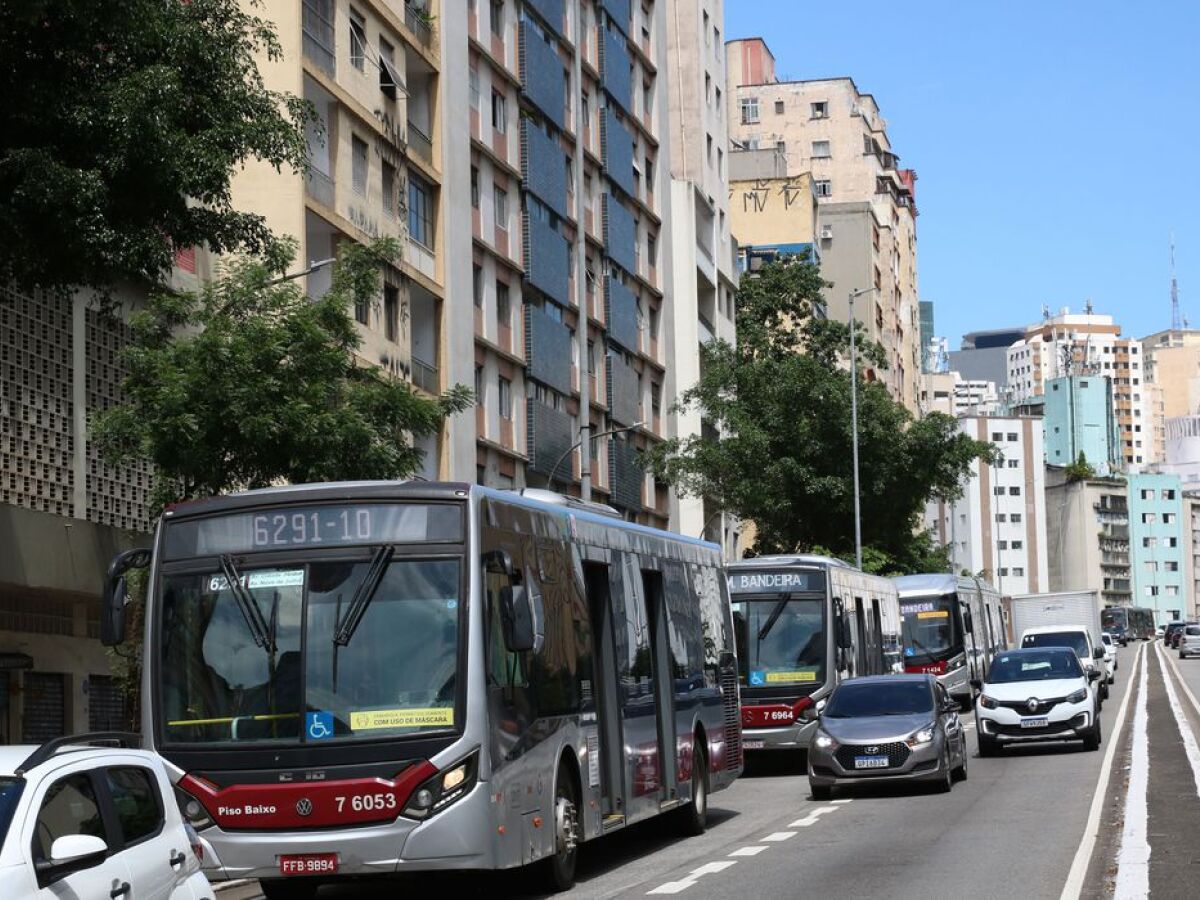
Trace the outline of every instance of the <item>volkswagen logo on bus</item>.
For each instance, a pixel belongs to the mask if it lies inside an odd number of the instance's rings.
[[[1037,713],[1039,706],[1039,701],[1035,698],[1030,698],[1027,702],[1027,709],[1029,713]]]
[[[309,816],[313,810],[312,802],[307,798],[303,798],[296,802],[296,811],[300,816],[305,817]]]

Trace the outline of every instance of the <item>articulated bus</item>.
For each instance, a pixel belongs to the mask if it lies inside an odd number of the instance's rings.
[[[988,672],[993,656],[1006,648],[1003,612],[1000,595],[989,583],[974,577],[935,573],[893,578],[899,593],[903,627],[904,663],[906,672],[934,674],[947,690],[967,710],[973,705],[972,680],[982,680]]]
[[[1101,628],[1113,635],[1122,645],[1127,644],[1129,640],[1148,640],[1154,638],[1156,629],[1155,615],[1153,610],[1146,608],[1115,606],[1109,606],[1101,610]]]
[[[742,697],[743,749],[748,750],[781,750],[806,748],[816,727],[815,708],[842,679],[856,676],[900,672],[900,618],[896,588],[889,579],[866,574],[838,560],[809,554],[751,558],[728,566]]]
[[[150,565],[145,631],[144,738],[168,763],[182,810],[201,837],[211,879],[260,878],[267,898],[312,897],[319,883],[418,870],[499,869],[538,863],[546,886],[561,890],[573,882],[578,844],[668,811],[685,834],[704,830],[709,793],[727,787],[742,771],[736,656],[729,599],[718,546],[626,522],[609,507],[572,501],[550,492],[493,490],[467,484],[366,482],[273,488],[184,504],[163,513],[152,550],[122,554],[110,566],[102,631],[109,644],[121,639],[127,593],[123,573],[132,565]]]

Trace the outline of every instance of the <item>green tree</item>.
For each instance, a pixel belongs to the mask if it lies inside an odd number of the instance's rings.
[[[1087,460],[1083,451],[1080,451],[1076,460],[1065,468],[1065,475],[1068,482],[1075,482],[1090,479],[1096,477],[1096,472],[1094,468]]]
[[[827,549],[836,556],[853,559],[854,543],[850,378],[847,366],[849,327],[813,314],[826,284],[812,261],[796,257],[769,265],[743,282],[737,298],[737,346],[715,340],[702,348],[701,380],[680,397],[677,406],[698,410],[704,422],[728,436],[716,441],[700,435],[664,442],[647,455],[648,468],[686,495],[705,497],[714,505],[757,524],[759,552]],[[953,418],[937,413],[918,420],[891,399],[881,383],[864,379],[860,370],[858,403],[862,520],[864,563],[880,571],[946,570],[946,554],[919,525],[926,502],[935,497],[956,498],[974,460],[991,460],[992,447],[960,433]],[[878,369],[884,365],[882,347],[860,338],[861,360]]]
[[[121,280],[159,282],[172,265],[175,248],[206,244],[212,251],[262,253],[277,243],[261,217],[232,209],[231,174],[250,159],[299,170],[306,164],[305,124],[311,120],[311,107],[299,98],[266,90],[255,63],[256,55],[276,60],[282,53],[271,25],[244,10],[240,0],[17,0],[0,4],[0,175],[0,280],[25,288],[67,289],[85,284],[105,290]]]
[[[346,479],[401,478],[417,472],[423,455],[411,438],[437,432],[446,416],[469,408],[473,393],[459,384],[437,399],[420,396],[408,384],[356,359],[360,340],[350,310],[355,303],[371,303],[379,294],[381,263],[396,258],[397,242],[388,238],[370,246],[348,245],[334,268],[331,290],[318,300],[308,298],[296,281],[278,279],[291,257],[283,254],[270,261],[235,259],[221,276],[194,294],[160,292],[152,296],[147,310],[133,318],[131,344],[123,353],[129,371],[123,385],[125,402],[100,414],[93,423],[93,436],[106,459],[115,464],[147,459],[155,468],[154,505],[285,482],[298,483]]]

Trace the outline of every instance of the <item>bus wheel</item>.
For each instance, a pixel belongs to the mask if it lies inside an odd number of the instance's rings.
[[[681,811],[682,830],[685,835],[696,836],[703,834],[707,826],[708,782],[708,775],[706,755],[697,736],[694,745],[697,749],[694,751],[691,780],[691,800]]]
[[[302,879],[268,879],[259,881],[259,888],[266,900],[313,900],[317,894],[318,884],[312,880]]]
[[[542,863],[541,882],[551,894],[568,890],[575,884],[578,853],[579,826],[578,821],[578,799],[576,795],[575,780],[565,764],[558,770],[554,814],[555,836],[555,853]]]

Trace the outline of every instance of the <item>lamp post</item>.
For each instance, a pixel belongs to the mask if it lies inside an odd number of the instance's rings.
[[[852,424],[852,456],[854,503],[854,519],[856,566],[862,569],[862,553],[859,464],[857,397],[856,327],[854,312],[854,302],[857,297],[871,293],[879,289],[872,287],[866,289],[852,290],[849,294],[850,347]]]
[[[585,439],[581,438],[570,446],[560,456],[551,470],[547,484],[547,490],[553,490],[554,481],[557,470],[570,454],[572,452],[583,444]],[[590,436],[590,441],[603,437],[616,435],[634,430],[644,425],[645,421],[639,421],[631,425],[596,433]],[[586,425],[579,429],[580,433],[584,432]],[[585,497],[581,499],[590,499],[590,497]]]
[[[264,287],[276,285],[291,280],[306,276],[320,269],[330,265],[336,262],[336,258],[328,258],[323,260],[310,262],[309,266],[303,270],[298,272],[284,275],[268,281],[264,283]]]

